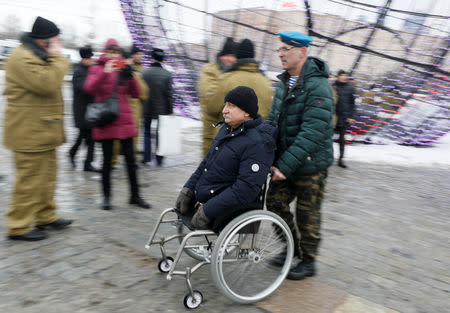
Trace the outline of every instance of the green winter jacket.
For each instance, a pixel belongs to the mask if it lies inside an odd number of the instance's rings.
[[[286,72],[278,76],[280,80],[277,86],[271,110],[267,121],[277,123],[279,129],[277,145],[277,151],[274,166],[278,167],[288,179],[297,180],[302,176],[314,174],[327,168],[333,163],[333,143],[332,139],[333,131],[332,119],[333,115],[333,95],[332,88],[327,79],[329,75],[328,65],[321,59],[314,57],[308,57],[299,79],[292,89],[288,91],[287,84],[290,75]]]

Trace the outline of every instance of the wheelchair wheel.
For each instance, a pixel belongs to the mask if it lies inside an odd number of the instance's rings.
[[[254,210],[241,215],[232,220],[222,231],[218,237],[211,256],[211,275],[216,286],[224,295],[233,301],[240,303],[251,303],[259,301],[273,293],[281,284],[287,275],[293,258],[293,238],[290,230],[286,223],[277,215],[271,212],[259,210]]]
[[[174,262],[174,259],[171,257],[169,256],[165,258],[160,260],[158,264],[158,268],[160,272],[164,273],[168,273],[170,270]]]
[[[198,307],[199,307],[203,300],[203,296],[201,292],[197,290],[193,290],[193,296],[189,293],[184,297],[184,301],[183,302],[186,308],[191,309],[195,309]]]
[[[184,252],[191,257],[199,261],[203,261],[206,258],[210,258],[211,252],[208,248],[208,242],[204,236],[200,237],[192,237],[187,244],[192,245],[198,245],[198,248],[184,248]],[[177,226],[177,230],[178,234],[187,234],[190,230],[180,222]],[[184,237],[179,237],[179,243],[181,243]],[[211,240],[210,236],[208,236],[208,240]]]

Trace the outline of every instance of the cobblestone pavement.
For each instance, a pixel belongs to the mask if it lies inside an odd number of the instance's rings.
[[[346,170],[331,166],[323,208],[322,242],[318,261],[318,276],[299,282],[286,281],[276,294],[261,303],[253,305],[238,305],[224,298],[214,286],[209,276],[209,270],[206,266],[193,276],[193,286],[203,292],[205,300],[198,312],[365,312],[381,312],[434,313],[450,312],[450,256],[449,229],[450,205],[448,189],[450,181],[450,168],[404,167],[354,162]],[[164,168],[140,167],[138,173],[143,197],[153,204],[153,210],[144,210],[128,205],[128,185],[122,161],[113,173],[114,210],[109,212],[100,210],[100,175],[80,171],[85,149],[78,156],[78,169],[72,171],[67,160],[68,143],[58,149],[59,159],[58,185],[56,199],[60,216],[76,219],[69,230],[51,232],[48,240],[31,243],[5,240],[6,223],[3,217],[0,228],[0,312],[184,312],[182,300],[186,292],[185,281],[176,277],[170,282],[157,269],[160,253],[157,246],[145,251],[144,246],[150,232],[163,208],[172,206],[178,191],[197,165],[200,151],[199,127],[185,129],[183,147],[184,155],[168,159]],[[1,173],[7,178],[0,181],[0,215],[4,216],[9,202],[14,176],[10,151],[0,147]],[[75,135],[68,106],[66,126],[69,142],[73,141]],[[1,97],[0,113],[3,117],[4,101]],[[97,166],[100,161],[100,149],[97,147]],[[186,257],[183,264],[191,264],[192,260]],[[173,256],[174,244],[169,249]]]

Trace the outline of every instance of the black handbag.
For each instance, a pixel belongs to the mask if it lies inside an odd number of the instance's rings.
[[[116,84],[112,93],[109,98],[101,102],[97,102],[88,104],[86,111],[85,118],[86,122],[93,127],[102,127],[107,125],[115,121],[119,117],[120,113],[119,101],[116,90],[118,85]]]

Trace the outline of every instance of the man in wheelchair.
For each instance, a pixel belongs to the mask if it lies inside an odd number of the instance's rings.
[[[219,125],[223,125],[210,148],[208,153],[182,189],[176,201],[176,209],[182,214],[192,213],[195,209],[191,222],[196,229],[210,229],[214,220],[236,209],[252,205],[257,199],[261,192],[261,188],[265,182],[273,162],[276,146],[276,126],[265,122],[258,113],[258,99],[253,89],[245,86],[239,86],[228,92],[224,100],[225,104],[222,111],[224,119]]]

